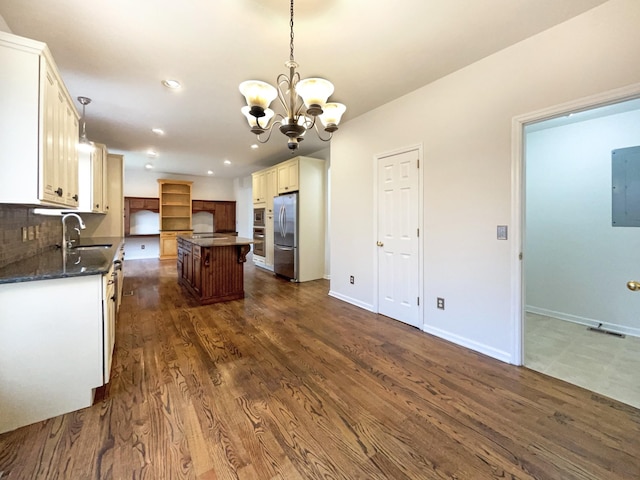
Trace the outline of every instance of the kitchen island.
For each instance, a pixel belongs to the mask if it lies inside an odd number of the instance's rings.
[[[178,255],[177,266],[179,283],[203,305],[239,299],[244,298],[244,264],[253,240],[245,238],[214,233],[199,235],[178,235]]]

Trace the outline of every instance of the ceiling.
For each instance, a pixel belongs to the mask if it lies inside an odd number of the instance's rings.
[[[125,169],[142,169],[150,162],[156,172],[205,176],[210,169],[218,177],[230,178],[242,176],[290,157],[285,137],[276,130],[269,142],[252,151],[255,138],[240,110],[245,103],[237,84],[250,78],[274,83],[289,57],[289,2],[285,0],[191,0],[187,2],[160,0],[0,0],[0,13],[12,33],[47,42],[72,97],[87,96],[93,100],[86,110],[86,129],[89,139],[106,144],[111,152],[125,153]],[[606,2],[603,0],[404,0],[398,2],[362,0],[297,0],[295,7],[295,56],[302,77],[320,76],[331,80],[336,90],[331,100],[347,104],[343,123],[508,46]],[[308,155],[328,147],[309,131],[298,153]],[[167,78],[180,80],[183,88],[172,92],[160,83]],[[161,137],[150,132],[154,126],[167,132]],[[159,152],[155,159],[146,155],[149,148]]]

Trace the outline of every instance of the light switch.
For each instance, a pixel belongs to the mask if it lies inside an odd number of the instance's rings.
[[[508,227],[505,225],[498,225],[497,228],[497,239],[500,240],[507,240],[508,236]]]

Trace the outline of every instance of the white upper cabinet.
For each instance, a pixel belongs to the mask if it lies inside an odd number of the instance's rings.
[[[277,165],[278,179],[278,194],[294,192],[299,190],[299,157],[283,162]]]
[[[107,199],[108,195],[107,180],[107,150],[106,145],[95,143],[93,151],[89,152],[79,152],[78,164],[79,188],[79,210],[84,212],[101,213],[107,213]]]
[[[254,205],[264,204],[266,200],[266,173],[267,172],[263,171],[252,173],[252,196]]]
[[[57,69],[46,44],[0,31],[0,63],[2,71],[0,78],[0,185],[0,203],[60,206],[78,208],[78,155],[77,151],[79,115],[67,90],[58,73]]]

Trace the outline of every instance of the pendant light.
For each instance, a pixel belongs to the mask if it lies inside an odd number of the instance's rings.
[[[79,151],[87,153],[91,153],[94,149],[94,143],[90,141],[87,137],[86,132],[86,124],[85,107],[92,101],[89,97],[80,96],[76,98],[82,106],[82,128],[81,133],[79,138],[78,149]]]

